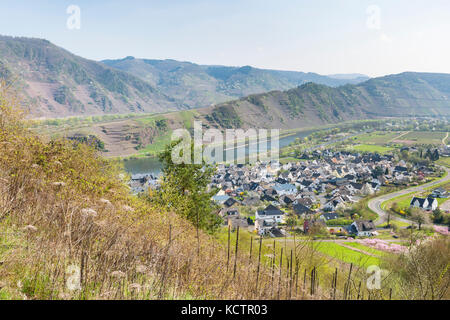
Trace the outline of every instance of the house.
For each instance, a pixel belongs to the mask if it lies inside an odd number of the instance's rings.
[[[339,217],[340,216],[336,213],[325,213],[323,214],[318,218],[321,219],[326,222],[326,221],[338,219]]]
[[[285,183],[287,184],[276,184],[273,188],[277,193],[279,196],[288,195],[295,195],[297,192],[297,188],[295,185],[289,184]]]
[[[432,197],[437,198],[446,198],[448,197],[448,193],[445,189],[441,188],[436,188],[438,189],[434,189],[431,195]]]
[[[259,204],[260,200],[260,198],[255,196],[251,196],[246,198],[242,201],[242,204],[245,206],[254,206]]]
[[[271,221],[275,221],[276,223],[280,223],[284,222],[286,214],[286,213],[282,211],[276,207],[271,204],[267,206],[264,210],[257,210],[255,216],[255,220],[262,219],[260,220]]]
[[[239,212],[238,209],[234,208],[224,208],[219,211],[219,215],[223,217],[235,216],[239,216]]]
[[[334,226],[330,227],[327,227],[328,232],[331,234],[339,234],[343,235],[347,234],[347,230],[346,227],[340,226]]]
[[[277,227],[275,222],[269,222],[260,219],[255,221],[255,228],[260,236],[281,237],[285,236],[285,232]]]
[[[376,228],[372,220],[358,220],[354,222],[353,222],[350,227],[350,232],[358,236],[371,236],[375,234],[376,232]]]
[[[333,211],[338,209],[345,208],[345,201],[348,198],[344,199],[344,197],[335,197],[324,205],[323,208],[324,211]]]
[[[436,199],[429,196],[430,197],[424,198],[413,197],[413,198],[410,203],[410,207],[415,208],[419,208],[425,210],[429,210],[433,211],[437,209],[438,205],[438,201]]]
[[[241,228],[247,228],[248,226],[248,220],[245,218],[241,218],[238,216],[231,216],[227,217],[227,223],[229,227],[233,230],[237,229],[238,227]]]
[[[212,197],[212,200],[219,204],[224,204],[225,200],[226,202],[230,197],[226,195],[216,195]]]
[[[314,212],[304,205],[300,203],[296,203],[298,204],[293,205],[293,210],[294,214],[298,215],[299,216],[310,214],[313,214]]]
[[[287,195],[280,197],[281,202],[287,205],[291,204],[295,201],[295,197],[291,195]]]
[[[294,203],[294,204],[297,203],[301,204],[309,208],[313,205],[313,200],[312,202],[311,198],[305,197],[301,198],[297,198],[295,202]]]
[[[318,220],[312,219],[310,220],[305,220],[303,226],[303,230],[305,234],[309,233],[313,227],[317,226],[320,227],[324,227],[325,229],[326,225],[325,222],[322,220]]]
[[[257,230],[258,234],[258,235],[263,236],[268,234],[270,229],[276,226],[277,225],[275,221],[274,220],[268,221],[270,220],[260,219],[255,219],[255,230]]]
[[[274,202],[278,201],[273,197],[269,195],[265,194],[262,196],[261,196],[260,200],[263,201]]]
[[[402,166],[396,166],[394,169],[395,172],[406,172],[408,171],[406,167]]]
[[[230,207],[237,203],[238,202],[234,199],[230,197],[223,203],[226,207],[230,208],[228,207]]]

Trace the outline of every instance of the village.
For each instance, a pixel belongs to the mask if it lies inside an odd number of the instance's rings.
[[[385,221],[377,221],[363,212],[348,210],[356,203],[380,192],[382,187],[403,188],[424,183],[429,177],[436,176],[436,168],[413,165],[401,160],[396,160],[394,155],[382,155],[375,153],[364,154],[326,150],[313,152],[312,159],[295,163],[291,162],[283,164],[276,161],[249,166],[220,164],[209,186],[220,190],[212,199],[220,207],[219,214],[227,225],[233,230],[237,228],[246,229],[259,235],[270,237],[280,237],[288,235],[294,231],[309,234],[333,235],[342,237],[351,236],[369,237],[377,235],[377,226]],[[438,188],[433,194],[424,199],[414,197],[410,205],[429,211],[437,209],[436,197],[446,197],[446,191]]]

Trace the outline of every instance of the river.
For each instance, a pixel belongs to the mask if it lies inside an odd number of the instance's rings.
[[[124,161],[124,166],[126,171],[133,175],[150,174],[155,175],[159,175],[162,167],[160,163],[157,158],[151,157],[144,158],[137,158],[129,159]],[[279,140],[279,145],[280,149],[287,146],[298,138],[302,139],[317,130],[309,130],[307,131],[300,131],[294,134],[282,137]],[[269,142],[266,149],[270,150],[271,145],[269,140]],[[246,148],[246,153],[248,156],[248,148]]]

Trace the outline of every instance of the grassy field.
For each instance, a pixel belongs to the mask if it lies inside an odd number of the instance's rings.
[[[405,222],[396,220],[391,220],[390,224],[391,226],[394,225],[398,227],[399,228],[410,226],[410,223]],[[383,228],[387,226],[387,222],[386,222],[382,224],[377,227]]]
[[[385,132],[377,131],[375,132],[367,133],[357,136],[352,139],[353,142],[363,144],[375,144],[384,145],[384,144],[402,134],[402,132],[395,131],[391,132]]]
[[[164,150],[165,146],[169,144],[171,140],[172,131],[169,132],[161,136],[157,137],[153,143],[145,146],[142,150],[141,148],[136,156],[135,154],[134,157],[139,157],[156,156],[163,150]]]
[[[315,251],[329,257],[348,264],[352,263],[359,266],[371,265],[380,263],[379,259],[345,247],[333,242],[309,241],[304,237],[297,237],[297,247],[302,246],[308,246]],[[263,239],[261,253],[261,261],[266,264],[270,264],[273,253],[273,246],[275,242],[275,253],[277,257],[280,257],[282,247],[285,255],[294,249],[294,245],[293,236],[285,238],[278,238],[274,239],[268,238]],[[252,255],[255,256],[258,254],[259,244],[259,237],[255,234],[241,230],[239,236],[239,251],[249,253],[252,245]],[[227,246],[228,238],[228,229],[225,227],[220,229],[216,236],[219,241],[225,246]],[[235,252],[236,232],[231,232],[230,239],[230,251],[232,255]],[[369,253],[381,256],[378,252],[372,251],[373,249],[366,247],[365,249],[357,248]],[[323,264],[322,258],[316,254],[317,264]],[[330,264],[335,266],[335,263]]]
[[[380,256],[380,257],[386,254],[385,252],[366,246],[358,242],[350,242],[348,243],[344,243],[348,246],[354,247],[355,248],[369,253],[375,255]]]
[[[404,208],[402,209],[408,208],[411,200],[414,194],[418,194],[416,192],[412,192],[405,195],[399,196],[386,201],[381,204],[381,208],[384,210],[385,210],[389,209],[392,205],[392,204],[396,202],[398,204],[399,208]]]
[[[450,168],[450,157],[441,157],[440,159],[435,162],[438,164],[444,166],[448,168]]]
[[[429,193],[421,193],[423,192],[415,193],[414,192],[406,195],[400,196],[384,202],[381,204],[382,208],[386,210],[388,209],[396,202],[401,210],[405,210],[405,209],[409,208],[411,201],[413,197],[425,197],[429,195]],[[444,202],[448,200],[449,199],[443,198],[437,198],[438,204],[439,205],[443,204]],[[433,189],[435,188],[434,186]]]
[[[442,139],[446,136],[446,132],[431,132],[413,131],[401,137],[400,140],[405,141],[409,141],[413,143],[424,144],[434,144],[438,145],[442,144]]]
[[[365,144],[358,144],[360,145],[356,145],[349,147],[352,149],[356,151],[365,152],[379,153],[382,154],[390,152],[394,150],[394,148],[377,145]]]
[[[384,146],[389,143],[394,143],[402,145],[407,144],[433,144],[437,145],[442,144],[442,139],[446,137],[446,132],[417,131],[408,132],[406,131],[390,131],[386,132],[382,131],[374,131],[376,132],[366,133],[353,137],[351,141],[355,144],[366,145],[375,145]]]
[[[333,258],[337,259],[343,262],[360,266],[365,267],[372,265],[380,265],[380,259],[378,258],[361,253],[342,246],[336,243],[330,242],[322,242],[314,245],[315,250]]]

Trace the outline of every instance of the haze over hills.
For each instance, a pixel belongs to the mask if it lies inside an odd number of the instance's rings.
[[[366,81],[370,79],[369,77],[363,74],[359,74],[355,73],[357,74],[336,74],[326,75],[330,78],[344,80],[349,80],[350,82],[355,84],[361,82]]]
[[[205,118],[217,126],[226,127],[233,127],[237,126],[263,128],[297,128],[329,123],[334,123],[348,120],[392,116],[450,116],[450,74],[416,73],[408,72],[400,74],[371,79],[360,84],[342,86],[335,88],[313,83],[307,83],[297,88],[284,91],[275,91],[251,96],[218,105],[205,111]]]
[[[205,121],[220,127],[250,126],[255,127],[294,128],[347,120],[387,116],[450,115],[450,74],[415,73],[411,72],[370,79],[360,74],[344,74],[325,76],[313,73],[256,69],[249,66],[242,67],[208,66],[172,60],[148,60],[129,57],[119,60],[106,60],[101,63],[79,57],[42,39],[20,38],[0,36],[0,77],[14,84],[25,97],[24,103],[33,117],[59,117],[71,115],[85,115],[122,113],[165,112],[208,106],[198,109],[198,114],[204,116]]]
[[[14,84],[24,96],[24,106],[28,108],[33,117],[60,117],[70,115],[88,115],[108,113],[160,112],[187,108],[183,104],[163,94],[150,84],[128,73],[108,67],[104,64],[79,57],[45,40],[39,39],[0,36],[0,77]]]
[[[107,65],[130,73],[137,76],[153,85],[167,95],[183,101],[192,108],[203,107],[243,97],[252,94],[262,93],[273,90],[287,90],[308,82],[313,82],[330,86],[337,86],[352,83],[358,83],[370,79],[365,75],[342,75],[342,78],[325,76],[313,73],[259,69],[250,66],[236,67],[212,65],[200,65],[189,62],[184,62],[173,60],[160,60],[138,59],[131,57],[117,60],[107,60],[101,61]]]

